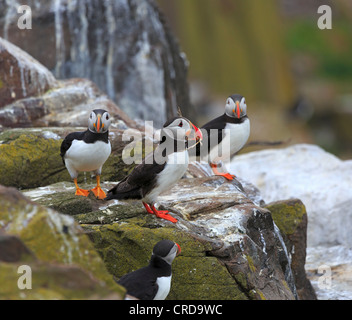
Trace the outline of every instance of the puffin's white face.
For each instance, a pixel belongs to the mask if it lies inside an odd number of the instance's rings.
[[[176,243],[175,244],[172,248],[167,256],[161,258],[163,259],[168,263],[171,265],[176,256],[180,254],[181,250],[180,246]]]
[[[228,98],[226,102],[225,111],[225,112],[228,116],[239,119],[246,115],[247,106],[246,104],[245,97],[244,97],[240,95],[233,95],[229,97]]]
[[[187,119],[182,117],[177,117],[170,122],[165,124],[161,131],[161,136],[165,135],[172,139],[173,140],[183,141],[187,140],[191,140],[202,139],[201,131],[195,126]]]
[[[171,264],[175,258],[175,257],[181,253],[181,249],[180,245],[175,242],[168,240],[162,240],[154,247],[153,251],[153,255],[156,255],[171,265]]]
[[[102,109],[97,109],[92,111],[89,117],[88,122],[88,126],[89,130],[95,133],[103,133],[107,132],[111,123],[111,121],[110,116],[108,112]]]

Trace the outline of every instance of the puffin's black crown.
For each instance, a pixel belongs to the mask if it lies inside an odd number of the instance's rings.
[[[153,254],[162,257],[166,257],[169,253],[172,248],[175,244],[176,243],[170,240],[161,240],[154,246],[153,250]]]
[[[98,115],[99,114],[103,115],[106,111],[107,112],[106,110],[102,109],[96,109],[92,110],[94,113]]]
[[[230,98],[234,101],[238,100],[236,101],[241,101],[243,97],[242,95],[238,94],[232,94],[234,95],[230,95],[229,98]]]

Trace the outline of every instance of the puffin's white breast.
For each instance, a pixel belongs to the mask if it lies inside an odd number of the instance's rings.
[[[170,291],[171,285],[171,276],[167,276],[165,277],[159,277],[156,282],[158,286],[158,291],[156,295],[153,300],[165,300]]]
[[[155,203],[156,199],[160,193],[164,191],[169,190],[185,173],[188,167],[189,161],[188,151],[186,150],[182,152],[176,152],[169,155],[167,159],[167,162],[163,170],[158,174],[156,186],[150,193],[148,193],[144,199],[148,203]]]
[[[72,144],[65,154],[65,162],[67,167],[69,166],[78,171],[93,171],[99,169],[105,162],[108,158],[111,153],[111,146],[110,141],[106,143],[102,141],[97,141],[94,143],[86,143],[82,140],[73,140]]]
[[[234,124],[230,123],[226,124],[224,131],[224,136],[220,144],[211,149],[209,155],[209,159],[211,162],[214,161],[216,162],[220,160],[229,160],[231,156],[240,150],[246,143],[249,137],[250,133],[250,122],[248,118],[245,121],[239,124]]]

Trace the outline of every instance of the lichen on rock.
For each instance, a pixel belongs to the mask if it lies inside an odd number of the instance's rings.
[[[107,272],[103,263],[94,248],[92,244],[79,226],[72,217],[61,214],[30,201],[14,188],[7,188],[0,185],[0,225],[5,233],[19,237],[29,249],[40,263],[47,264],[62,265],[72,267],[80,274],[90,274],[97,282],[97,287],[106,288],[106,292],[115,292],[121,299],[125,291],[115,283]],[[43,275],[42,271],[45,266],[35,263],[34,268],[39,274]],[[49,267],[46,272],[51,272]],[[85,298],[83,294],[79,298]],[[10,267],[5,265],[5,269]]]
[[[182,253],[173,263],[173,283],[169,298],[174,299],[294,299],[293,289],[295,285],[289,276],[288,257],[279,253],[286,250],[278,239],[270,211],[259,206],[253,202],[260,203],[260,199],[254,188],[238,181],[228,182],[221,177],[183,178],[174,187],[159,197],[159,207],[170,210],[171,214],[179,220],[176,225],[146,213],[140,201],[100,201],[91,196],[87,198],[73,196],[73,192],[65,191],[66,185],[61,183],[39,189],[38,193],[34,190],[23,193],[46,206],[54,206],[55,198],[60,199],[64,204],[67,199],[66,213],[70,214],[82,227],[89,236],[104,262],[109,272],[117,279],[126,273],[147,265],[155,243],[164,238],[173,240],[181,245]],[[75,214],[80,205],[69,207],[70,202],[93,208],[89,212]],[[107,183],[103,186],[108,189],[115,183]]]

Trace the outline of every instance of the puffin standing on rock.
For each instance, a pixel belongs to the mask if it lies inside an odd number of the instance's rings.
[[[226,168],[222,168],[223,173],[218,171],[223,166],[222,161],[229,161],[232,156],[241,149],[242,149],[249,137],[250,133],[250,121],[247,115],[247,107],[245,97],[239,94],[234,94],[229,96],[226,102],[224,114],[212,120],[201,127],[203,133],[205,144],[196,146],[196,154],[202,160],[208,161],[214,174],[223,176],[229,180],[233,180],[234,176],[227,172]]]
[[[83,132],[74,132],[67,135],[61,145],[61,152],[60,154],[67,169],[76,186],[76,195],[84,196],[88,196],[89,190],[79,188],[77,181],[78,173],[81,171],[91,171],[95,172],[97,184],[96,187],[91,190],[98,199],[103,199],[107,196],[100,186],[100,177],[102,170],[102,166],[111,154],[111,145],[108,137],[109,133],[108,130],[111,123],[110,116],[106,110],[100,109],[96,109],[91,112],[88,121],[88,129]]]
[[[110,190],[108,192],[106,200],[116,199],[120,200],[125,199],[141,199],[145,208],[149,214],[153,214],[160,218],[176,223],[177,219],[173,218],[166,210],[162,211],[156,209],[154,205],[159,194],[170,188],[183,176],[187,169],[189,161],[188,149],[198,143],[202,138],[201,131],[196,127],[187,119],[183,117],[176,117],[171,120],[166,122],[161,130],[160,136],[161,141],[154,151],[146,156],[142,163],[135,167],[131,173]],[[193,145],[189,147],[189,141],[196,141]]]
[[[148,266],[144,267],[121,277],[117,282],[118,283],[127,289],[127,294],[132,296],[141,300],[164,300],[170,292],[172,272],[171,265],[176,256],[180,254],[181,250],[180,246],[176,243],[170,240],[161,240],[154,246],[152,255]]]

